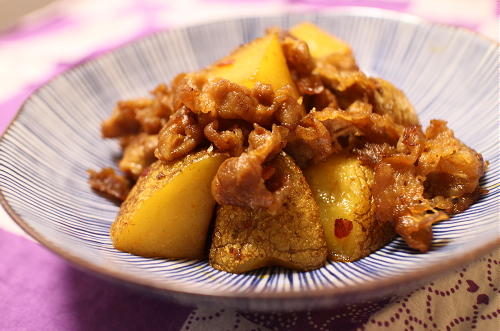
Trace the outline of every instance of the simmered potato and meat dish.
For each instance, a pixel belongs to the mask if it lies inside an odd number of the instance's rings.
[[[424,131],[413,107],[402,91],[384,79],[366,76],[358,67],[348,44],[309,23],[302,23],[288,30],[270,29],[264,36],[238,48],[233,53],[200,71],[178,74],[169,85],[161,84],[151,92],[151,97],[118,102],[110,117],[102,123],[102,137],[120,139],[124,155],[118,164],[125,177],[108,168],[90,172],[90,184],[95,190],[122,201],[120,212],[111,228],[112,243],[119,250],[146,257],[181,258],[208,258],[213,267],[224,271],[240,273],[266,266],[276,265],[302,270],[318,269],[329,259],[337,261],[352,261],[366,256],[388,242],[398,233],[411,248],[426,252],[432,243],[432,224],[464,210],[481,195],[479,180],[486,168],[481,155],[458,140],[444,121],[434,119]]]

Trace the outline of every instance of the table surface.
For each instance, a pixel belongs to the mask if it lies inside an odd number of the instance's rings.
[[[308,329],[331,330],[376,329],[413,330],[427,329],[434,330],[500,330],[499,250],[477,260],[469,266],[455,271],[401,298],[390,298],[328,310],[280,313],[256,313],[206,307],[185,307],[109,282],[75,269],[30,239],[0,207],[0,286],[0,330],[102,330],[106,329],[169,330],[225,330]],[[55,75],[86,59],[152,32],[176,26],[235,16],[267,14],[332,6],[332,2],[321,0],[265,1],[193,0],[184,1],[136,0],[117,1],[80,0],[76,1],[58,1],[26,17],[16,26],[0,35],[0,133],[4,131],[25,98],[36,88]],[[495,0],[335,0],[335,5],[369,6],[412,13],[435,21],[463,26],[498,39],[498,10]]]

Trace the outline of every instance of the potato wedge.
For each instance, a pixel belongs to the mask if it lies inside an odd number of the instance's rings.
[[[334,53],[339,54],[351,54],[351,47],[345,42],[321,29],[312,23],[305,22],[294,26],[289,31],[293,36],[306,42],[308,45],[311,56],[315,58],[319,58],[330,55]]]
[[[324,162],[310,166],[304,172],[320,210],[320,217],[325,233],[330,259],[337,261],[353,261],[366,256],[386,243],[395,235],[390,222],[378,222],[374,217],[375,207],[371,191],[374,179],[373,169],[363,165],[353,155],[337,154],[330,157]]]
[[[289,84],[296,93],[295,87],[286,62],[281,46],[277,32],[271,32],[266,35],[242,46],[226,57],[212,65],[207,72],[210,77],[223,78],[249,88],[253,88],[257,82],[271,85],[274,91],[275,91]]]
[[[171,163],[165,163],[159,160],[152,164],[147,175],[140,178],[122,205],[116,220],[111,227],[111,236],[114,246],[119,250],[141,256],[148,257],[181,258],[201,258],[205,256],[205,246],[208,229],[212,218],[215,201],[212,196],[210,188],[211,182],[219,166],[227,156],[223,154],[209,152],[204,150]]]
[[[288,177],[290,188],[289,194],[281,211],[275,216],[262,209],[254,210],[228,205],[218,206],[210,254],[210,264],[217,269],[234,273],[241,273],[267,266],[277,265],[300,270],[311,270],[320,267],[325,263],[327,255],[326,244],[322,227],[319,218],[319,211],[316,203],[301,171],[295,163],[292,158],[283,153],[275,158],[270,165],[276,169],[278,178]]]

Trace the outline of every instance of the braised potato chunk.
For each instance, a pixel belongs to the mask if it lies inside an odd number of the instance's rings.
[[[295,37],[306,42],[307,42],[312,56],[317,58],[334,54],[347,54],[351,52],[349,45],[338,38],[322,30],[312,23],[305,22],[294,26],[290,29],[290,33]]]
[[[371,190],[374,180],[373,169],[363,165],[353,156],[345,154],[338,154],[330,157],[324,162],[308,167],[304,172],[319,207],[321,220],[325,233],[330,259],[340,261],[352,261],[364,257],[384,244],[394,236],[391,223],[378,221],[375,217],[375,206]]]
[[[266,266],[277,265],[300,270],[311,270],[320,267],[325,263],[327,255],[326,244],[322,228],[319,219],[319,211],[301,171],[289,156],[280,153],[269,165],[276,170],[271,180],[286,181],[289,192],[283,207],[278,214],[272,215],[265,209],[250,209],[228,205],[218,206],[212,244],[210,251],[210,263],[214,268],[235,273],[240,273]]]
[[[258,83],[267,84],[271,85],[274,91],[275,91],[287,85],[293,86],[293,82],[290,75],[277,32],[271,32],[266,35],[240,47],[228,56],[217,62],[208,70],[208,76],[216,78],[223,78],[251,89]]]
[[[146,175],[140,178],[121,207],[119,215],[111,228],[111,236],[115,247],[122,251],[146,257],[184,258],[202,258],[205,254],[204,250],[209,225],[212,217],[215,201],[210,192],[210,183],[217,169],[225,158],[223,154],[202,151],[172,163],[165,163],[159,160],[153,164]]]

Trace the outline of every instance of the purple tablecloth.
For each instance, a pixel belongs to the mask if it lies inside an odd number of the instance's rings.
[[[192,310],[173,304],[161,299],[96,277],[76,269],[37,244],[19,236],[0,230],[0,251],[5,253],[0,254],[0,330],[118,330],[175,329],[182,325]]]
[[[6,231],[0,230],[0,291],[0,330],[175,330],[183,328],[187,330],[268,329],[304,330],[308,329],[351,330],[359,328],[370,330],[383,329],[389,326],[396,330],[411,329],[445,330],[448,326],[454,330],[469,330],[475,327],[479,330],[498,330],[500,313],[498,292],[500,260],[498,254],[492,254],[457,272],[427,285],[404,298],[386,299],[327,310],[283,313],[262,313],[240,312],[225,309],[205,307],[184,307],[170,302],[161,297],[105,280],[78,270],[32,241]]]
[[[410,330],[428,329],[437,330],[500,330],[499,273],[499,251],[478,260],[471,265],[427,285],[404,298],[390,298],[322,311],[260,314],[208,307],[183,307],[153,295],[99,278],[76,269],[34,242],[26,238],[4,211],[0,210],[0,322],[0,330],[177,330],[279,329],[298,330],[312,329],[325,330],[379,329]],[[261,1],[194,0],[186,1],[135,0],[114,1],[81,0],[59,2],[27,18],[18,26],[0,36],[0,132],[2,132],[29,93],[48,79],[80,62],[146,34],[180,24],[194,23],[229,16],[269,14],[286,10],[299,10],[329,6],[333,3],[325,0]],[[495,0],[343,0],[335,1],[335,5],[364,5],[408,12],[442,22],[461,25],[498,38],[497,12]]]

